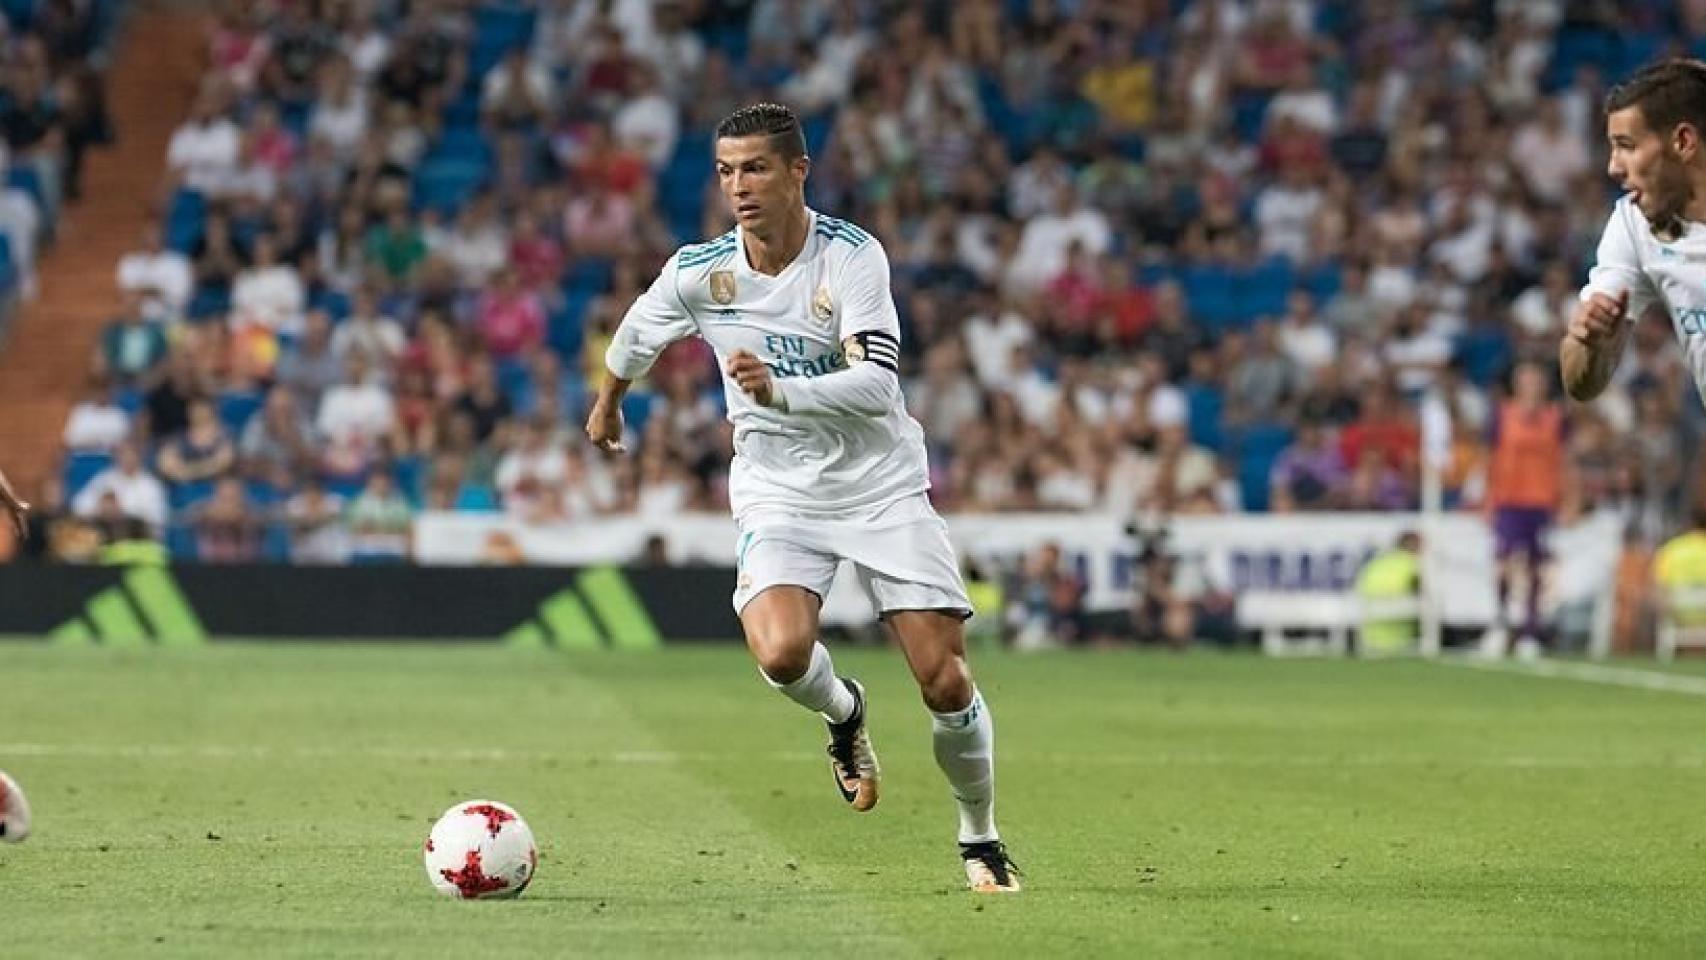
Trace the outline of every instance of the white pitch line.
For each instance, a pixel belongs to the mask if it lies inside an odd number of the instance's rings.
[[[1443,665],[1553,679],[1562,679],[1647,690],[1678,693],[1696,696],[1706,696],[1706,677],[1672,674],[1640,669],[1560,661],[1516,662],[1447,658],[1431,661]]]

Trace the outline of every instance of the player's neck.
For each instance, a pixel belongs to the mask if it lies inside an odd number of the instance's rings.
[[[756,272],[770,276],[778,275],[799,256],[806,242],[809,225],[809,216],[803,204],[787,213],[774,228],[762,235],[751,230],[742,230],[746,258],[750,267]]]

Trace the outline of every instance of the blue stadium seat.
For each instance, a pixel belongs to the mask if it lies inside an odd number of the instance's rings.
[[[421,167],[415,180],[415,201],[418,207],[436,209],[452,215],[488,181],[490,173],[489,165],[480,162],[464,160],[427,160]]]
[[[1211,384],[1191,383],[1183,387],[1187,401],[1190,441],[1218,453],[1223,451],[1224,441],[1223,423],[1224,397],[1220,389]]]
[[[63,468],[62,480],[66,501],[73,499],[96,475],[112,466],[113,456],[105,451],[73,451],[67,455]]]
[[[186,309],[186,317],[193,322],[222,316],[230,311],[232,302],[230,289],[226,288],[202,286],[197,288]]]
[[[199,551],[193,529],[189,524],[181,522],[168,523],[165,532],[165,546],[172,559],[177,561],[194,562],[199,559]]]
[[[597,295],[586,291],[570,290],[565,295],[561,306],[551,312],[548,318],[547,343],[560,356],[568,360],[578,357],[583,341],[584,321],[587,310]]]
[[[351,476],[345,476],[327,475],[322,477],[322,486],[326,492],[343,498],[346,502],[352,500],[361,493],[366,484],[366,474]]]
[[[493,151],[484,132],[477,127],[456,125],[446,127],[439,138],[433,145],[426,159],[430,161],[442,160],[470,162],[488,166],[492,163]]]
[[[0,5],[13,31],[24,31],[30,26],[35,17],[38,4],[38,0],[4,0]]]
[[[1237,472],[1243,507],[1250,511],[1265,511],[1269,508],[1270,478],[1274,463],[1294,439],[1291,429],[1279,423],[1253,423],[1237,431]]]
[[[481,485],[465,485],[459,491],[454,504],[454,510],[462,512],[497,512],[502,509],[498,496],[492,488]]]
[[[207,204],[203,195],[196,191],[180,189],[173,194],[169,204],[165,227],[167,246],[180,253],[189,253],[199,244],[203,235]]]
[[[30,195],[39,210],[46,214],[51,214],[52,210],[47,203],[45,191],[35,168],[25,164],[14,164],[7,170],[6,185],[10,188],[20,190]]]
[[[443,115],[444,124],[448,127],[476,127],[480,119],[480,98],[478,89],[459,93],[457,97],[446,105]]]
[[[269,563],[286,563],[290,561],[292,544],[289,526],[281,523],[270,523],[265,528],[262,546],[262,559]]]
[[[536,26],[536,11],[528,5],[505,3],[487,3],[480,6],[474,11],[473,20],[476,43],[507,46],[523,46],[531,44]]]
[[[240,436],[250,419],[262,407],[263,397],[257,392],[228,390],[220,393],[216,399],[219,418],[234,441]]]
[[[420,456],[402,456],[393,463],[393,477],[399,491],[414,505],[418,508],[424,498],[426,475],[426,464]]]
[[[4,299],[12,293],[19,283],[20,275],[18,266],[14,258],[10,242],[4,235],[0,235],[0,299]]]
[[[586,256],[574,258],[566,268],[563,278],[563,286],[565,293],[575,292],[601,294],[609,291],[613,283],[614,273],[614,262],[608,258]]]
[[[1461,365],[1471,381],[1481,386],[1489,386],[1502,378],[1513,362],[1514,349],[1506,330],[1495,328],[1473,328],[1458,336],[1454,345],[1454,360]]]
[[[635,391],[627,394],[621,404],[622,413],[627,427],[636,435],[643,434],[653,409],[653,395],[643,391]]]
[[[184,510],[206,501],[212,497],[215,484],[211,481],[193,481],[186,483],[167,483],[168,503],[174,512]]]
[[[513,409],[522,409],[524,400],[531,389],[530,371],[525,361],[516,357],[497,358],[494,363],[498,387],[509,401]]]

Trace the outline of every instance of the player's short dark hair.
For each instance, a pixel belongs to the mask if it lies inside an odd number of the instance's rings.
[[[789,162],[806,155],[806,144],[801,124],[793,111],[784,105],[768,102],[762,102],[740,108],[718,123],[715,134],[718,139],[764,136],[769,138],[771,148]]]
[[[1608,114],[1632,107],[1639,107],[1646,125],[1657,133],[1668,134],[1677,124],[1688,123],[1706,137],[1706,63],[1692,58],[1672,58],[1651,64],[1638,71],[1626,81],[1612,88],[1607,96],[1605,107]]]

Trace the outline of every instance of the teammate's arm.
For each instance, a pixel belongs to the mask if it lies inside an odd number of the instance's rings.
[[[1587,300],[1579,304],[1560,346],[1560,361],[1564,386],[1569,396],[1579,402],[1591,401],[1600,395],[1609,384],[1619,362],[1633,324],[1627,317],[1629,295],[1626,289],[1614,299],[1602,293],[1591,293]]]
[[[730,358],[729,373],[759,403],[801,415],[881,417],[895,410],[902,403],[898,373],[900,336],[898,316],[891,293],[889,264],[880,243],[872,238],[855,251],[844,266],[837,299],[846,368],[817,378],[772,379],[766,366],[750,354],[737,354]]]
[[[696,323],[678,292],[678,257],[672,256],[651,286],[631,305],[618,328],[606,353],[607,374],[601,382],[585,428],[589,439],[602,450],[620,453],[623,426],[620,403],[633,382],[646,374],[666,347],[698,332]]]
[[[1642,269],[1633,230],[1646,228],[1631,222],[1640,218],[1627,203],[1620,203],[1608,218],[1587,283],[1580,294],[1580,303],[1560,345],[1560,361],[1565,389],[1573,399],[1583,402],[1596,398],[1609,385],[1633,324],[1656,299],[1656,290]]]

